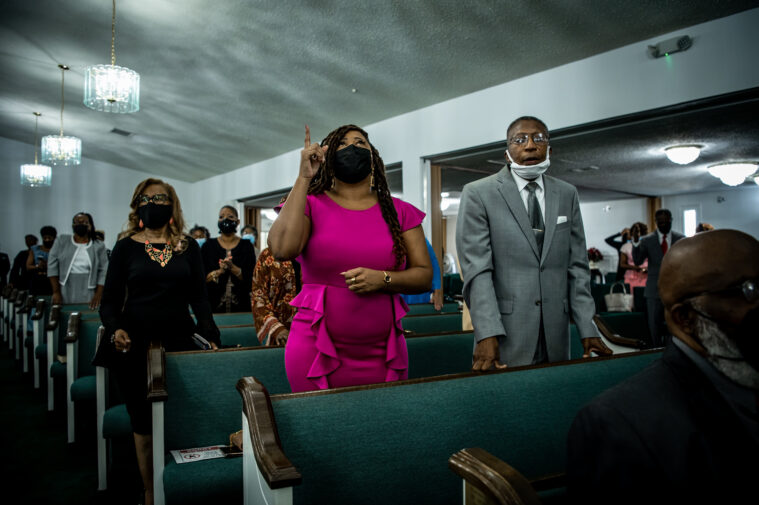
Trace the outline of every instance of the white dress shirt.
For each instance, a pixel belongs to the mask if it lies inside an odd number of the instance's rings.
[[[529,192],[526,188],[527,184],[531,182],[536,182],[538,186],[535,191],[535,194],[540,207],[544,222],[545,222],[545,192],[543,175],[538,176],[534,181],[527,180],[521,177],[512,170],[510,171],[519,191],[521,198],[529,216],[528,202]]]

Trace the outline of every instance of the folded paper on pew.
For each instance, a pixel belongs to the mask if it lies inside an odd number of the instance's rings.
[[[226,446],[216,445],[218,446],[211,446],[187,449],[175,450],[170,451],[176,462],[178,464],[193,462],[204,460],[227,457],[227,454],[225,450]]]

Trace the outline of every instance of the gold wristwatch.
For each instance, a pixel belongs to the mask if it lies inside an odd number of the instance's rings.
[[[383,279],[385,284],[386,289],[389,286],[391,282],[391,278],[390,274],[384,271],[382,272],[384,277]]]

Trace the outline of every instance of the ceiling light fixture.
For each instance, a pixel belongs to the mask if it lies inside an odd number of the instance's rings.
[[[25,164],[20,166],[20,172],[21,184],[24,186],[34,187],[49,186],[51,185],[51,168],[50,166],[38,164],[37,141],[37,131],[38,117],[42,115],[38,112],[34,112],[35,120],[35,130],[34,145],[35,153],[34,164]]]
[[[737,186],[745,182],[746,178],[756,172],[759,163],[753,162],[727,162],[708,166],[708,171],[711,175],[720,179],[725,184],[731,186]]]
[[[42,161],[56,165],[79,165],[81,162],[81,140],[76,137],[63,136],[64,89],[64,80],[65,72],[70,67],[60,64],[58,66],[61,70],[61,100],[60,131],[60,135],[49,135],[42,138]]]
[[[681,145],[671,146],[664,149],[666,155],[669,160],[678,164],[685,165],[694,161],[699,157],[702,145],[690,144],[688,145]]]
[[[138,73],[125,67],[115,66],[115,31],[116,1],[113,0],[111,58],[111,65],[96,65],[88,67],[85,72],[84,103],[87,107],[99,111],[118,113],[131,113],[139,110],[139,103],[140,77]]]

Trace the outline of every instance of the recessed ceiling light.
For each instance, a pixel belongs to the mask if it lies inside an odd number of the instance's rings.
[[[680,145],[670,146],[664,149],[665,153],[669,160],[677,164],[686,165],[696,160],[700,156],[700,151],[703,146],[694,144],[690,144],[688,145]]]
[[[737,186],[743,183],[748,177],[756,172],[759,163],[755,162],[727,162],[708,166],[708,171],[711,175],[720,179],[725,184],[731,186]]]

